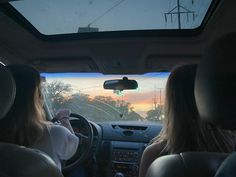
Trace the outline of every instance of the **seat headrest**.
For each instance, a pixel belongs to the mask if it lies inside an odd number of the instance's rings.
[[[196,102],[200,116],[204,120],[226,129],[236,129],[236,102],[235,104],[236,96],[236,33],[232,33],[225,35],[217,40],[205,50],[202,59],[199,64],[196,76],[195,85],[195,94]]]
[[[228,155],[228,154],[221,153],[207,152],[184,152],[186,153],[168,155],[157,158],[150,166],[147,172],[146,177],[197,177],[201,176],[208,177],[213,177],[216,172],[218,168],[224,160]]]
[[[4,117],[10,109],[13,103],[14,103],[15,95],[16,91],[15,84],[14,80],[11,74],[7,69],[6,67],[0,64],[0,83],[1,81],[0,88],[0,119],[4,118]]]
[[[222,163],[216,173],[214,177],[227,177],[232,176],[232,177],[236,176],[236,153],[233,153],[229,155]]]

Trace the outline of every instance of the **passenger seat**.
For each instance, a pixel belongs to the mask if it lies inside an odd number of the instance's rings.
[[[195,94],[197,106],[201,117],[203,120],[214,124],[225,129],[236,130],[236,53],[236,33],[231,33],[222,37],[213,43],[204,54],[202,59],[198,67],[195,84]],[[236,177],[236,154],[234,153],[227,158],[228,154],[204,152],[189,152],[173,155],[169,155],[158,158],[152,163],[148,170],[146,177],[212,177],[216,174],[216,177]]]

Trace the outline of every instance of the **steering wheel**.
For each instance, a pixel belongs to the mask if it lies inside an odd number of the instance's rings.
[[[75,121],[79,123],[82,128],[83,126],[83,131],[84,129],[86,133],[79,133],[75,132],[75,134],[78,138],[79,136],[79,144],[77,149],[76,152],[72,158],[66,161],[65,162],[62,168],[63,171],[65,172],[78,166],[82,164],[89,157],[93,143],[93,129],[91,125],[88,121],[87,119],[80,115],[75,113],[71,113],[69,117],[76,118],[76,119],[70,121]]]

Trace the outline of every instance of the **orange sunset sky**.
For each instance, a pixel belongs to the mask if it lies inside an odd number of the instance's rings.
[[[124,75],[104,75],[100,74],[91,73],[87,74],[83,73],[53,74],[41,74],[46,77],[46,82],[51,82],[57,80],[71,85],[73,89],[72,92],[75,93],[77,92],[90,95],[91,98],[98,96],[110,96],[116,100],[123,100],[130,103],[134,110],[142,116],[146,116],[146,112],[152,109],[154,105],[154,100],[156,100],[157,104],[164,103],[165,95],[165,87],[166,83],[169,73],[150,73],[142,75],[125,75],[127,77],[130,79],[135,79],[138,83],[138,90],[129,90],[123,91],[123,95],[117,95],[111,90],[103,90],[103,83],[105,80],[116,79],[120,79],[124,77]],[[161,93],[161,98],[160,96]]]

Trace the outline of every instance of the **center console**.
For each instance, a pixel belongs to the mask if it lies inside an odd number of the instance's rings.
[[[144,147],[142,143],[121,142],[114,142],[114,140],[111,144],[111,158],[110,163],[111,161],[110,168],[109,177],[134,177],[138,177],[139,165],[139,163],[141,156],[143,148]]]
[[[136,121],[128,122],[120,121],[122,122],[115,122],[101,123],[100,125],[102,128],[102,133],[101,150],[98,154],[99,165],[100,173],[97,177],[138,177],[140,160],[144,149],[149,141],[155,137],[162,129],[162,125],[157,123],[140,122]]]

